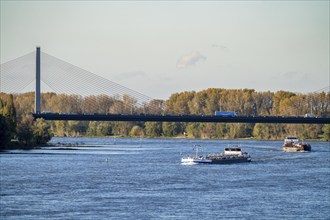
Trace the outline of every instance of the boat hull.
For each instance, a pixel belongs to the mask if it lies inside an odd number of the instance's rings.
[[[229,164],[240,163],[251,162],[251,159],[249,158],[239,158],[237,159],[216,159],[212,160],[211,164]]]
[[[181,161],[182,164],[227,164],[240,163],[251,162],[251,158],[249,157],[243,157],[241,158],[182,158]]]
[[[212,160],[207,159],[203,158],[182,158],[181,161],[182,164],[208,164],[212,163]]]
[[[311,151],[311,147],[310,145],[307,145],[303,146],[299,146],[285,147],[284,145],[283,149],[282,147],[283,151],[288,152],[307,152]]]
[[[285,144],[282,149],[284,150],[282,151],[289,152],[306,152],[311,151],[311,145],[309,144],[302,143],[304,144],[298,143],[300,144]]]

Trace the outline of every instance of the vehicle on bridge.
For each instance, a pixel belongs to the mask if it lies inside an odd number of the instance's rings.
[[[230,111],[215,111],[215,115],[214,113],[215,116],[230,117],[235,117],[237,116],[236,112]]]
[[[53,112],[49,111],[42,111],[41,114],[55,114]]]

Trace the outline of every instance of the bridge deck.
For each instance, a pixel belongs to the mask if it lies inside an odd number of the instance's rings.
[[[43,118],[46,120],[64,120],[87,121],[136,121],[171,122],[201,122],[224,123],[281,123],[304,124],[330,124],[330,117],[315,117],[311,118],[305,117],[299,117],[277,116],[244,116],[228,117],[208,115],[152,115],[146,114],[136,115],[114,114],[67,114],[47,113],[42,114],[33,114],[33,118]]]

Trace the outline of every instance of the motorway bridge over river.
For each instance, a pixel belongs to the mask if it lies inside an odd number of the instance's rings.
[[[116,94],[119,92],[126,94],[136,99],[137,103],[142,105],[153,100],[153,99],[142,94],[101,77],[58,59],[45,53],[40,52],[40,48],[37,47],[36,53],[31,53],[1,65],[1,89],[4,87],[5,92],[14,93],[18,92],[10,89],[15,88],[25,88],[35,80],[35,113],[33,113],[33,118],[43,118],[46,120],[64,120],[87,121],[136,121],[173,122],[201,122],[224,123],[281,123],[304,124],[330,124],[330,117],[299,117],[277,116],[226,116],[204,115],[190,115],[146,114],[106,114],[88,113],[84,114],[70,113],[63,113],[41,112],[41,81],[58,93],[65,93],[68,91],[75,94],[80,94],[85,91],[90,95],[95,93],[102,94],[111,90]],[[36,73],[25,80],[23,75],[15,81],[10,81],[3,83],[3,74],[9,79],[15,78],[13,75],[18,72],[18,66],[22,66],[26,69],[31,63],[25,63],[34,56],[35,57],[33,69]],[[51,73],[46,77],[41,77],[41,67]],[[42,66],[41,59],[41,53],[43,56],[42,60],[50,64]],[[93,85],[86,84],[86,82],[93,82]],[[93,90],[96,86],[99,90],[97,91]],[[24,83],[26,81],[29,83]]]
[[[57,120],[94,121],[141,121],[148,122],[146,121],[155,122],[202,122],[225,123],[281,123],[304,124],[330,124],[330,118],[304,117],[295,117],[273,116],[238,116],[232,117],[208,115],[162,115],[140,114],[135,115],[121,114],[68,114],[46,113],[32,114],[36,118],[43,118],[46,120]]]

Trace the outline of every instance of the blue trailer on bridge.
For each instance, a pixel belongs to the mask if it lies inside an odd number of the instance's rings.
[[[230,117],[236,117],[237,116],[236,112],[228,111],[227,112],[221,111],[215,111],[215,116]]]

